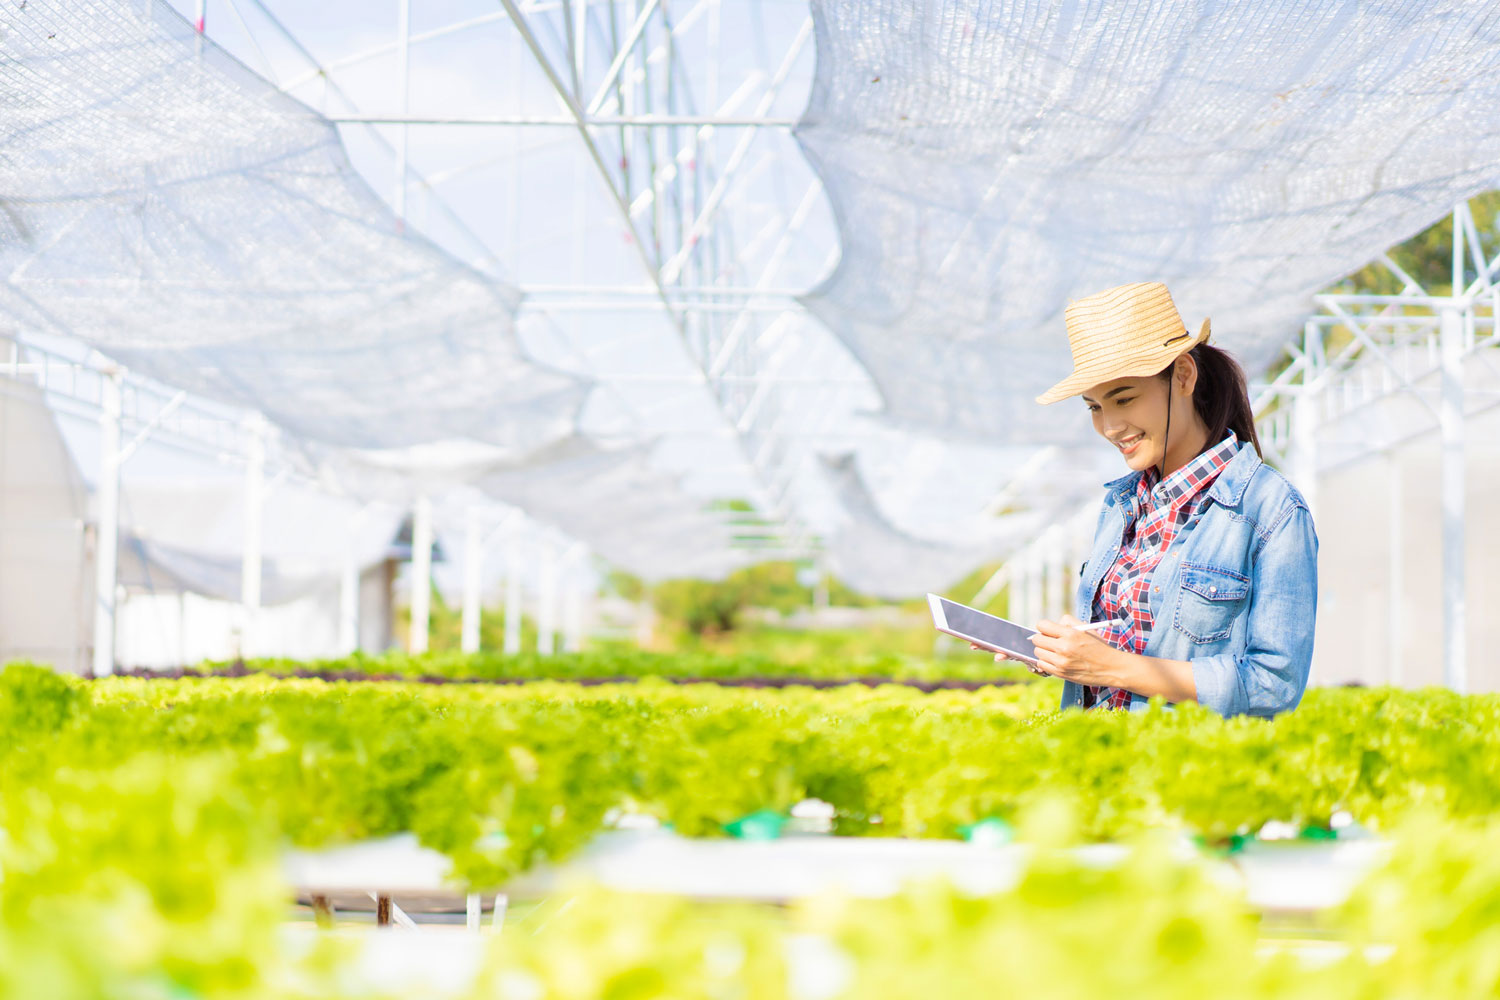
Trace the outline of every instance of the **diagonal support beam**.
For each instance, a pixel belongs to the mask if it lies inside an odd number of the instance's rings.
[[[572,119],[589,157],[604,182],[648,274],[655,297],[661,302],[688,355],[711,394],[722,416],[734,426],[733,416],[728,412],[726,399],[719,384],[711,377],[704,359],[694,350],[684,317],[666,291],[658,262],[652,258],[631,215],[629,204],[614,176],[610,172],[582,108],[548,59],[529,23],[514,0],[499,0],[568,114]],[[773,491],[773,478],[756,456],[752,455],[745,439],[736,429],[735,439],[763,489],[770,495]]]
[[[621,44],[603,80],[586,106],[585,116],[590,117],[597,115],[607,98],[627,60],[642,36],[660,0],[650,0],[643,8]]]

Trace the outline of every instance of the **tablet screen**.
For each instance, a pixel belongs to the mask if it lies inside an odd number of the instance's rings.
[[[970,607],[943,598],[939,598],[947,625],[950,630],[1010,652],[1019,653],[1034,659],[1035,650],[1030,638],[1034,631],[1004,619],[984,613]]]

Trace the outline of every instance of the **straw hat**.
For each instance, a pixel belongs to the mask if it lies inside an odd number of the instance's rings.
[[[1064,314],[1074,365],[1073,372],[1036,399],[1039,404],[1050,404],[1078,394],[1097,384],[1119,378],[1157,374],[1177,357],[1210,338],[1210,322],[1206,317],[1196,338],[1186,328],[1165,285],[1159,282],[1138,282],[1119,286],[1068,303]]]

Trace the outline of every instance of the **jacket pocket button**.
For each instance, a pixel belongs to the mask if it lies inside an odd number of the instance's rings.
[[[1210,586],[1209,590],[1211,594],[1215,594],[1217,591],[1217,586]]]

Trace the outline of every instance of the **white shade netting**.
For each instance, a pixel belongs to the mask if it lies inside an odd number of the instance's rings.
[[[491,496],[514,505],[574,537],[585,540],[597,555],[650,581],[687,576],[718,578],[745,562],[747,553],[733,548],[733,527],[724,516],[704,508],[704,501],[687,496],[678,488],[674,477],[650,468],[647,445],[607,450],[576,435],[548,446],[522,463],[494,468],[474,481],[476,486]]]
[[[617,565],[649,577],[723,572],[737,560],[726,525],[681,491],[677,478],[651,469],[645,447],[610,453],[573,435],[590,383],[526,358],[515,333],[516,290],[475,271],[404,228],[350,165],[335,127],[216,48],[166,5],[34,1],[5,13],[0,35],[0,115],[5,137],[0,193],[0,320],[16,329],[78,338],[139,373],[215,400],[259,410],[289,435],[287,450],[342,492],[406,503],[428,487],[449,488],[482,477],[491,493],[568,532]],[[182,550],[181,573],[211,592],[234,589],[233,577],[186,538],[175,544],[154,533],[130,543],[166,555]],[[205,583],[222,568],[223,587]]]
[[[445,442],[415,450],[397,450],[390,453],[312,449],[309,458],[344,491],[381,497],[405,506],[422,496],[451,492],[445,515],[449,528],[462,531],[462,507],[483,496],[518,509],[535,520],[580,541],[611,564],[649,580],[691,576],[720,577],[745,561],[746,552],[734,550],[733,527],[725,515],[708,509],[708,500],[684,492],[677,476],[654,467],[650,443],[607,446],[576,432],[516,458],[505,458],[494,448]]]
[[[245,490],[234,478],[127,482],[121,493],[120,583],[139,591],[160,593],[183,590],[231,602],[241,598],[246,508]],[[362,504],[295,484],[281,483],[263,498],[260,511],[261,603],[271,605],[290,601],[320,588],[336,586],[345,565],[363,569],[385,557],[405,511],[381,504]]]
[[[928,591],[943,591],[983,563],[994,561],[1010,550],[1025,533],[1035,530],[1042,520],[1040,512],[1013,515],[983,534],[976,531],[967,543],[945,543],[916,537],[900,530],[882,513],[859,472],[854,454],[820,455],[818,464],[838,499],[847,520],[823,542],[829,568],[841,580],[862,593],[890,599],[905,598]]]
[[[513,328],[514,291],[472,270],[403,228],[349,164],[335,127],[229,58],[165,4],[32,0],[6,8],[0,30],[0,163],[0,316],[16,328],[78,337],[138,372],[215,399],[254,408],[297,436],[344,446],[379,448],[471,437],[523,452],[571,431],[588,385],[524,358]]]
[[[1500,5],[1456,0],[1429,3],[1278,0],[1257,3],[1191,4],[1161,0],[954,4],[905,0],[813,0],[818,55],[815,85],[796,134],[825,183],[838,220],[844,250],[837,270],[805,301],[871,372],[893,422],[995,441],[1066,441],[1089,433],[1082,412],[1043,410],[1030,400],[1071,369],[1062,314],[1067,301],[1126,281],[1165,280],[1191,329],[1211,315],[1217,344],[1237,352],[1253,375],[1296,333],[1315,293],[1500,178]]]

